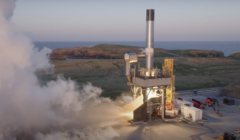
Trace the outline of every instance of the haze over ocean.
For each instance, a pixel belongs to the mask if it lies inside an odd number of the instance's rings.
[[[240,41],[180,41],[155,41],[154,46],[156,48],[161,48],[173,50],[180,50],[191,49],[210,50],[215,50],[222,51],[226,57],[236,52],[240,52]],[[127,45],[134,46],[145,47],[146,42],[144,41],[96,41],[86,42],[80,41],[82,42],[34,42],[36,48],[42,49],[43,47],[47,47],[51,49],[62,48],[72,48],[78,46],[93,46],[99,44],[108,44]]]

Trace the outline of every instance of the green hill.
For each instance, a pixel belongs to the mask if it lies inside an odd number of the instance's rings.
[[[52,53],[50,56],[52,60],[64,60],[67,58],[72,58],[91,59],[123,59],[125,53],[135,53],[140,54],[144,51],[144,47],[131,46],[122,45],[104,44],[99,44],[94,46],[80,47],[70,48],[58,49],[54,49]],[[219,51],[210,50],[168,50],[159,48],[155,48],[154,51],[154,56],[157,57],[164,57],[175,56],[172,54],[175,54],[190,57],[224,57],[223,52]]]

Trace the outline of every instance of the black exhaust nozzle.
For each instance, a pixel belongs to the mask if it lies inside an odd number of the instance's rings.
[[[145,20],[150,21],[154,21],[154,9],[147,9],[147,19]]]

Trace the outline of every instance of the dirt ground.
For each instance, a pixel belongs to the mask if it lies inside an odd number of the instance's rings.
[[[224,88],[221,92],[222,94],[228,96],[233,97],[239,99],[240,99],[240,86],[234,85],[229,85],[228,87]]]
[[[238,106],[240,102],[239,100],[236,100],[237,105],[223,105],[222,109],[216,106],[216,108],[223,114],[220,117],[216,115],[211,107],[206,107],[203,111],[203,116],[209,120],[202,125],[198,124],[190,124],[182,122],[172,122],[166,123],[161,121],[161,119],[151,121],[150,123],[135,123],[127,125],[117,130],[120,135],[121,136],[114,139],[117,140],[130,140],[134,139],[143,140],[155,140],[159,139],[168,140],[213,140],[212,136],[217,136],[221,133],[227,132],[232,133],[236,130],[240,130],[240,109]],[[204,102],[207,97],[215,98],[222,101],[225,96],[220,96],[219,93],[209,93],[202,93],[197,95],[187,94],[179,96],[184,99],[189,101],[193,98],[200,101]]]

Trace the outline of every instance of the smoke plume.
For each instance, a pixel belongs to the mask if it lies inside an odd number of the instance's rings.
[[[6,19],[12,18],[10,17],[13,15],[13,11],[15,7],[15,4],[16,0],[0,0],[0,6],[1,12]]]
[[[0,0],[0,48],[1,52],[0,57],[0,64],[1,68],[0,77],[0,140],[19,139],[53,140],[84,139],[97,139],[101,140],[106,139],[110,139],[119,136],[111,126],[114,124],[125,121],[120,114],[119,108],[116,103],[107,98],[103,98],[99,97],[102,91],[101,88],[93,86],[90,82],[79,87],[73,80],[67,80],[59,76],[57,80],[48,82],[45,86],[40,86],[34,72],[40,70],[44,70],[54,67],[49,63],[48,54],[52,52],[49,48],[44,48],[40,51],[34,48],[34,46],[29,39],[15,32],[12,28],[10,21],[15,5],[15,0]]]

